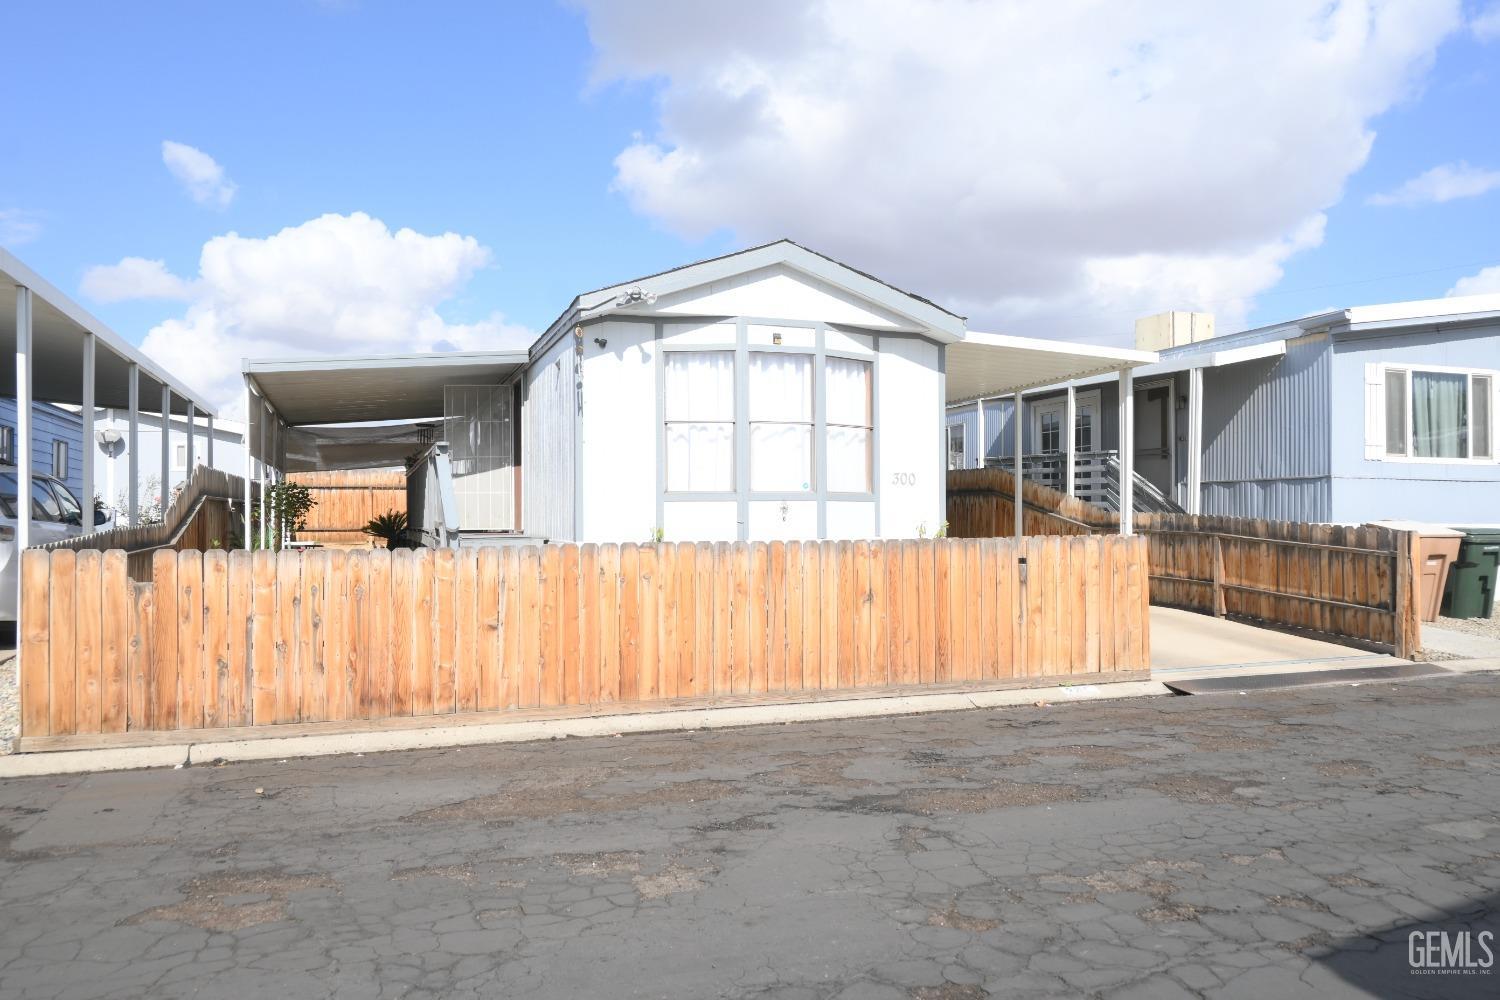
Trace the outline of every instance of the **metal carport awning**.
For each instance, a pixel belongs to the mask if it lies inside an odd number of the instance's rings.
[[[979,438],[983,449],[983,399],[1010,394],[1015,410],[1016,491],[1019,495],[1024,447],[1023,395],[1026,390],[1115,373],[1120,381],[1120,533],[1131,533],[1133,494],[1133,432],[1132,379],[1134,369],[1157,362],[1160,356],[1154,352],[970,331],[961,340],[946,347],[945,383],[947,404],[975,401],[979,423]],[[1066,492],[1073,493],[1074,459],[1075,390],[1071,383],[1068,387],[1064,440],[1067,459]],[[1023,505],[1017,496],[1014,506],[1016,538],[1021,536],[1023,528]]]
[[[17,418],[15,445],[19,484],[28,482],[34,466],[31,443],[31,407],[40,400],[79,407],[82,421],[83,524],[93,524],[95,485],[94,409],[103,406],[129,412],[128,466],[128,517],[135,524],[139,515],[138,424],[143,402],[146,412],[187,416],[187,472],[195,462],[196,417],[207,418],[207,460],[212,463],[214,409],[207,400],[96,318],[8,251],[0,248],[0,349],[7,349],[16,357],[14,366],[0,366],[0,394],[16,398]],[[162,422],[162,509],[170,495],[170,427],[164,415]],[[22,502],[17,512],[17,546],[25,547],[30,541],[30,506]]]

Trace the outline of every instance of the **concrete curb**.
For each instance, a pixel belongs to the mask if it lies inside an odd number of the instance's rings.
[[[242,762],[355,753],[370,753],[641,733],[683,731],[1024,706],[1043,702],[1047,705],[1171,694],[1163,684],[1151,680],[1095,685],[1083,685],[703,709],[466,726],[437,726],[421,729],[170,745],[141,748],[88,750],[23,754],[0,757],[0,778],[49,775],[224,762]]]

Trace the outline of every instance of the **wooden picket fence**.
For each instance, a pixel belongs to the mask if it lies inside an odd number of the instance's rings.
[[[157,553],[152,583],[130,583],[123,552],[25,552],[22,561],[21,694],[23,751],[119,743],[130,734],[392,719],[581,706],[790,699],[860,689],[1031,683],[1036,678],[1124,679],[1145,676],[1149,663],[1146,551],[1141,539],[1079,539],[879,541],[765,544],[558,545],[459,550]]]
[[[1344,526],[1196,515],[1141,514],[1137,528],[1149,541],[1152,603],[1272,623],[1280,627],[1321,635],[1409,657],[1420,647],[1420,591],[1416,575],[1421,560],[1415,554],[1418,535],[1381,525]]]
[[[1421,560],[1413,555],[1418,536],[1381,525],[1344,526],[1183,514],[1136,513],[1134,531],[1149,540],[1150,603],[1249,620],[1410,658],[1420,646],[1420,590],[1416,576]],[[1004,469],[950,470],[947,480],[950,537],[1010,536],[1013,532],[1013,475]],[[1030,480],[1023,480],[1023,525],[1026,536],[1099,535],[1118,532],[1119,515]]]
[[[344,546],[367,547],[384,544],[363,533],[363,529],[373,517],[393,511],[405,513],[407,509],[406,476],[402,470],[350,470],[292,473],[287,477],[290,482],[305,486],[310,490],[314,505],[308,514],[305,528],[296,533],[297,540]]]
[[[959,538],[1014,537],[1014,473],[1000,468],[951,470],[946,474],[948,536]],[[1118,532],[1118,514],[1023,477],[1023,535],[1084,535]]]

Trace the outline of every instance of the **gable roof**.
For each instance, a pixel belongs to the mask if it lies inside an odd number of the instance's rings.
[[[622,292],[640,285],[643,292],[659,296],[775,265],[782,264],[872,302],[930,331],[934,339],[948,344],[964,337],[965,318],[930,301],[828,256],[786,239],[782,239],[581,293],[533,345],[533,356],[549,348],[560,327],[568,326],[571,316],[606,306]]]

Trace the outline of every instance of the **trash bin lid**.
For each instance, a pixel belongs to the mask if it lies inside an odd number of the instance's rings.
[[[1466,536],[1466,541],[1472,544],[1493,544],[1500,543],[1500,528],[1487,527],[1483,528],[1460,528]]]

